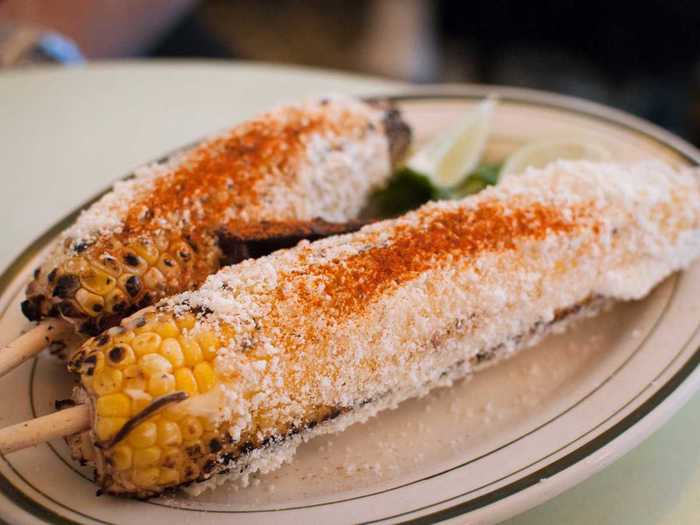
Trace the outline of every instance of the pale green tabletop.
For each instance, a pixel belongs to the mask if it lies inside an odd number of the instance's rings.
[[[200,136],[280,102],[314,94],[333,92],[368,93],[401,89],[398,84],[319,71],[237,63],[166,64],[118,63],[82,69],[58,69],[0,73],[0,222],[3,226],[0,247],[0,268],[5,267],[18,252],[56,220],[138,164]],[[690,525],[700,522],[700,394],[647,441],[608,468],[555,499],[507,522],[511,525],[580,524]],[[178,102],[197,96],[201,109],[196,115]]]

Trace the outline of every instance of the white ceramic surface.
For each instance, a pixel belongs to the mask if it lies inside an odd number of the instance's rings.
[[[700,380],[697,370],[700,309],[700,265],[665,282],[645,301],[620,306],[606,314],[451,389],[443,389],[333,437],[320,439],[301,448],[294,462],[242,491],[226,486],[196,499],[177,496],[145,503],[94,497],[94,487],[86,478],[90,472],[71,464],[60,441],[0,459],[1,517],[11,522],[57,521],[119,523],[150,521],[221,523],[234,519],[251,523],[395,521],[452,519],[456,522],[483,523],[498,521],[550,498],[610,463],[664,422],[691,395]],[[677,164],[695,162],[695,151],[668,135],[611,110],[550,96],[509,90],[495,90],[502,95],[489,155],[497,159],[523,140],[581,133],[610,145],[620,159],[659,156]],[[182,122],[182,129],[163,126],[165,147],[139,158],[137,139],[103,143],[111,158],[119,147],[135,157],[123,170],[154,157],[178,144],[226,123],[224,117],[202,117],[197,109],[220,106],[231,121],[243,118],[263,105],[312,91],[368,91],[376,85],[356,79],[335,77],[335,87],[312,89],[296,73],[298,92],[269,84],[273,77],[253,68],[248,70],[269,97],[251,95],[235,89],[238,99],[229,102],[226,90],[217,87],[215,100],[202,95],[195,87],[222,72],[201,68],[192,73],[192,89],[163,95],[176,99],[176,117],[169,117],[166,104],[161,117],[172,126]],[[59,364],[44,355],[0,381],[0,424],[4,425],[50,411],[54,399],[68,396],[70,382]],[[454,97],[435,97],[431,91],[399,101],[417,131],[419,141],[431,136],[487,90],[463,87]],[[15,306],[35,261],[24,260],[10,271],[0,295],[0,341],[10,340],[25,324]],[[79,141],[90,119],[58,110],[58,115],[41,99],[51,117],[49,126],[55,135],[63,125],[72,140]],[[53,155],[80,171],[82,161],[99,170],[100,157],[71,156],[59,148],[40,154]],[[162,65],[141,74],[141,79],[163,87],[179,75]],[[8,111],[17,131],[34,129],[21,104]],[[111,77],[102,70],[98,85],[107,90],[115,84],[139,92],[116,73]],[[57,197],[76,205],[88,194],[82,186],[74,192],[57,191]],[[106,106],[104,121],[128,124],[128,118]],[[35,82],[9,78],[32,88],[52,74],[32,73]],[[0,119],[0,137],[17,140],[12,128]],[[50,177],[47,173],[35,173],[41,183],[58,179],[60,188],[71,178]],[[27,158],[2,167],[20,173]],[[151,122],[139,111],[130,116],[147,128]],[[2,163],[21,155],[9,150]],[[97,96],[94,83],[83,96]],[[59,205],[52,218],[59,219],[65,209]],[[0,76],[0,95],[8,85]],[[212,125],[201,129],[198,118]],[[151,119],[162,113],[147,111]]]

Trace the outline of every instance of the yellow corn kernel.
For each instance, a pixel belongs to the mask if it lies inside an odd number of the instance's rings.
[[[189,313],[186,313],[176,319],[176,322],[179,328],[188,330],[193,328],[196,322],[195,316]]]
[[[180,425],[182,436],[183,439],[188,442],[193,441],[198,439],[202,436],[203,432],[203,428],[201,422],[195,417],[189,416],[179,423]]]
[[[184,361],[184,356],[179,343],[175,338],[168,338],[162,342],[160,350],[161,354],[171,363],[173,367],[177,368],[183,365]]]
[[[203,360],[203,353],[200,346],[194,339],[188,338],[181,338],[180,341],[181,347],[186,365],[193,367],[199,363]]]
[[[142,356],[148,354],[157,353],[161,343],[161,337],[157,334],[152,332],[148,332],[137,335],[130,344],[138,356]]]
[[[194,375],[189,368],[181,368],[175,371],[176,389],[179,391],[184,391],[190,396],[196,395],[198,391],[197,383]]]
[[[177,470],[170,468],[161,468],[158,480],[158,484],[162,486],[169,485],[173,485],[179,483],[180,478]]]
[[[155,423],[151,421],[147,421],[142,423],[132,430],[128,439],[130,444],[135,448],[141,449],[153,446],[156,442],[157,438],[157,427]]]
[[[98,295],[90,292],[83,288],[81,288],[75,293],[75,298],[81,309],[88,315],[92,317],[96,316],[104,310],[104,299]]]
[[[156,467],[149,467],[151,468],[133,470],[131,476],[134,484],[140,487],[147,488],[154,487],[158,480],[160,473],[160,469]]]
[[[209,360],[213,359],[216,355],[218,348],[218,338],[213,332],[209,331],[205,331],[197,335],[197,340],[202,350],[204,359]]]
[[[156,446],[153,446],[142,449],[138,449],[133,452],[133,465],[137,468],[144,468],[153,466],[158,464],[161,456],[161,449]]]
[[[93,378],[92,388],[97,395],[101,396],[119,391],[121,388],[123,380],[123,375],[121,371],[110,367],[106,367],[102,371],[95,374]]]
[[[121,429],[126,422],[128,418],[120,417],[100,417],[96,417],[95,430],[98,440],[103,441],[110,439]]]
[[[139,363],[144,373],[147,377],[169,373],[172,369],[172,365],[169,360],[157,353],[151,353],[143,356],[139,361]]]
[[[154,243],[148,240],[143,240],[143,241],[135,243],[129,246],[129,248],[142,258],[146,260],[149,264],[153,264],[157,261],[159,254],[158,250]]]
[[[210,364],[206,362],[201,362],[194,367],[194,374],[200,393],[206,393],[216,384],[216,376],[214,371]]]
[[[163,455],[161,463],[164,467],[168,468],[172,468],[180,470],[182,466],[184,461],[184,457],[181,448],[177,447],[166,447],[163,452]]]
[[[129,301],[127,296],[120,288],[115,288],[105,295],[105,311],[109,313],[123,313],[128,307]]]
[[[117,445],[112,452],[111,458],[114,468],[119,471],[124,470],[131,468],[132,464],[133,453],[131,448],[125,445]]]
[[[175,258],[166,253],[161,256],[156,265],[159,271],[168,279],[174,279],[178,277],[180,273],[180,269],[178,264]]]
[[[130,415],[131,407],[131,402],[128,396],[122,393],[115,393],[98,397],[96,404],[96,411],[99,416],[108,417],[126,417]]]
[[[183,407],[179,404],[175,404],[168,407],[163,410],[162,415],[169,420],[177,422],[182,420],[187,414]]]
[[[146,379],[141,368],[138,364],[134,364],[128,366],[123,370],[124,378],[131,379]]]
[[[182,441],[182,435],[179,426],[174,422],[165,420],[161,420],[157,423],[158,435],[158,444],[163,447],[179,445]]]
[[[147,380],[143,377],[134,377],[126,380],[123,388],[124,392],[133,397],[136,395],[140,395],[146,391],[147,384]]]
[[[172,392],[175,388],[175,377],[169,373],[164,373],[162,374],[152,375],[149,380],[148,387],[148,392],[154,397],[158,397]]]
[[[131,401],[131,415],[135,415],[139,413],[151,404],[153,398],[149,393],[142,392],[138,395],[132,396]]]
[[[136,359],[135,353],[129,344],[117,344],[106,352],[107,365],[120,369],[124,369],[135,363]]]
[[[155,323],[155,331],[163,338],[170,338],[179,336],[180,331],[176,323],[172,320],[168,320]]]
[[[120,333],[113,335],[113,342],[116,346],[116,344],[128,344],[134,339],[135,335],[133,331],[129,330],[124,330],[120,328],[116,328],[120,331]]]
[[[91,268],[81,274],[80,277],[81,284],[89,291],[101,296],[105,295],[113,289],[116,285],[116,279],[112,276],[102,271],[95,268]]]

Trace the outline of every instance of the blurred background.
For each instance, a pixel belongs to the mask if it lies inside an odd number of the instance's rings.
[[[19,67],[41,60],[71,61],[136,57],[240,59],[321,67],[377,75],[416,82],[461,82],[503,84],[537,88],[579,96],[631,111],[700,145],[700,3],[675,0],[635,2],[516,1],[486,0],[468,2],[453,0],[0,0],[0,66]]]

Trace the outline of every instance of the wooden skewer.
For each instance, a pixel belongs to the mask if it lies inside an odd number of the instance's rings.
[[[18,366],[23,362],[37,354],[48,345],[71,331],[71,325],[63,320],[57,319],[50,319],[39,323],[33,328],[4,347],[0,347],[0,377],[4,375]]]
[[[0,453],[5,454],[32,446],[60,437],[66,436],[86,430],[90,427],[90,417],[89,408],[85,405],[78,405],[48,415],[0,429]]]

